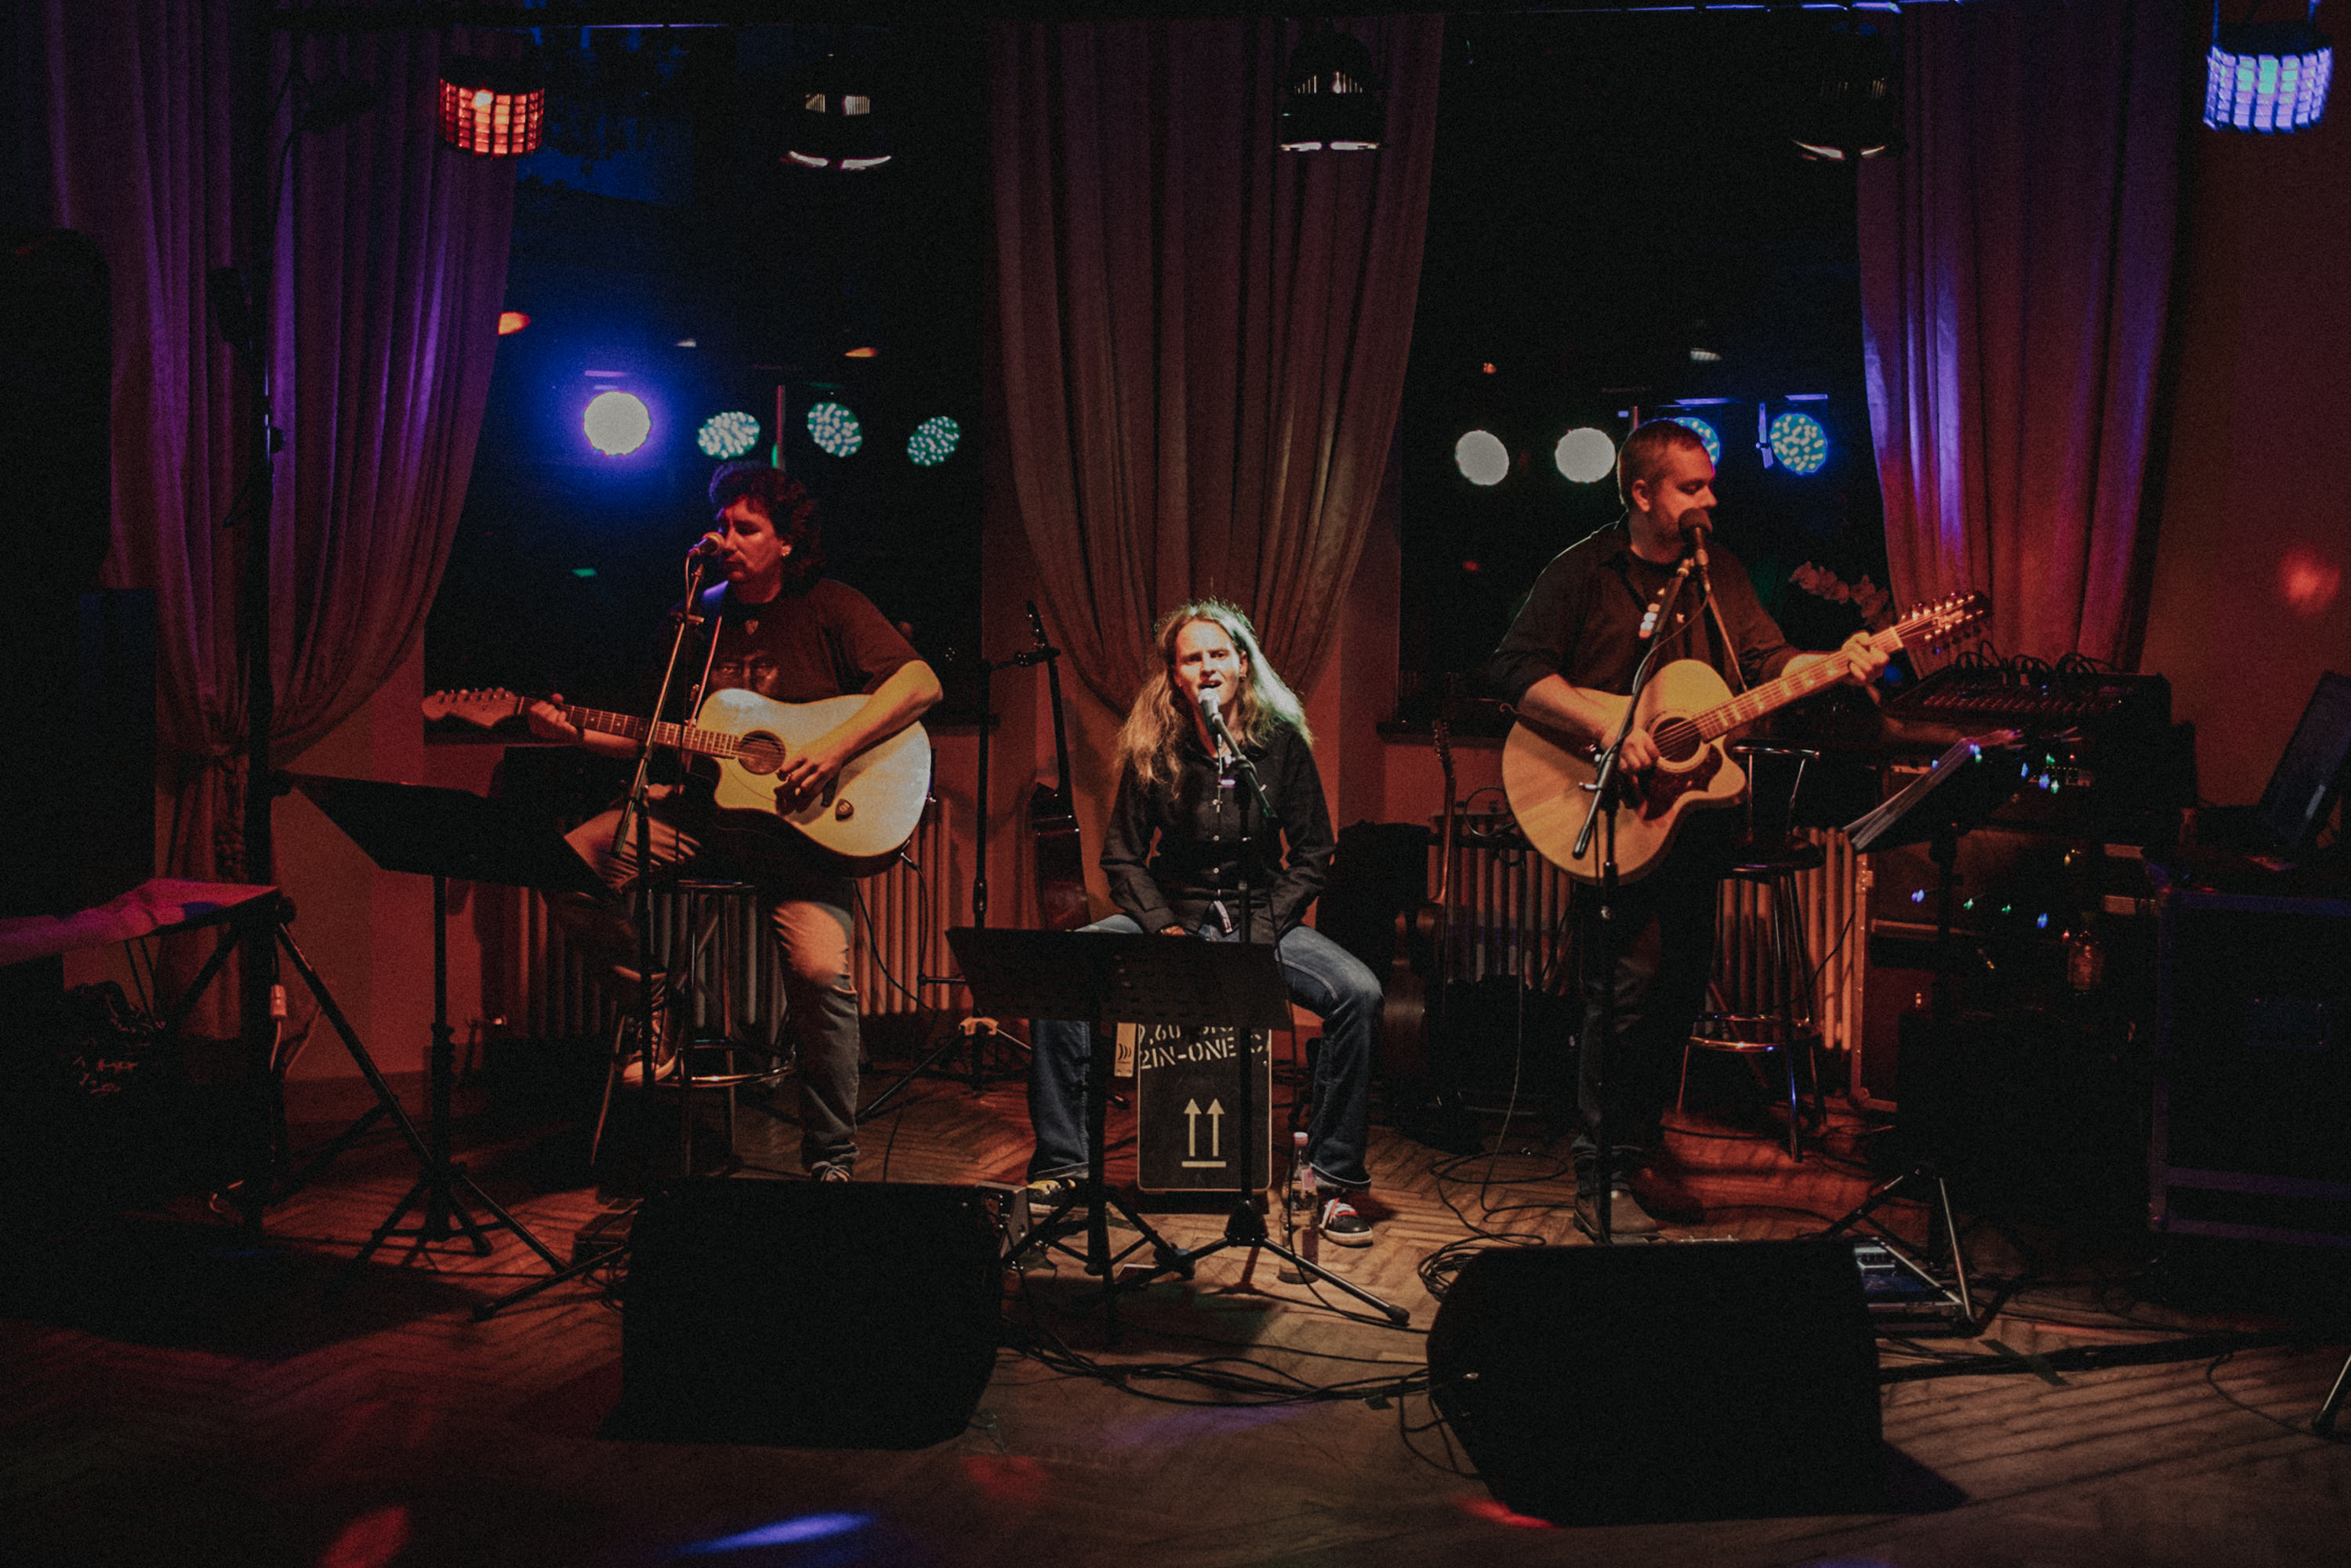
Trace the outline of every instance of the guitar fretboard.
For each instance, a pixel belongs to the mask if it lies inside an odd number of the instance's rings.
[[[699,755],[733,758],[742,750],[742,738],[728,733],[667,722],[655,724],[642,716],[567,705],[563,710],[566,721],[585,731],[590,730],[641,743],[651,730],[653,744]]]
[[[1712,740],[1842,680],[1845,667],[1841,660],[1821,660],[1800,672],[1789,674],[1750,690],[1698,715],[1692,719],[1704,739]],[[1906,623],[1872,635],[1870,646],[1889,655],[1902,647]]]

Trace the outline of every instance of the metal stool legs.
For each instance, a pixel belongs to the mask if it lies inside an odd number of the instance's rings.
[[[1801,1051],[1806,1060],[1816,1120],[1825,1118],[1817,1056],[1810,966],[1803,944],[1802,913],[1792,867],[1746,872],[1743,880],[1767,883],[1771,930],[1764,996],[1738,998],[1717,1010],[1702,1015],[1685,1044],[1676,1103],[1677,1112],[1685,1103],[1691,1051],[1704,1049],[1752,1056],[1776,1051],[1783,1072],[1790,1158],[1801,1161],[1803,1106],[1796,1061]]]
[[[734,900],[757,895],[756,884],[730,880],[687,878],[673,884],[683,902],[679,918],[684,960],[671,970],[678,984],[661,1002],[669,1027],[681,1033],[669,1065],[655,1061],[655,1087],[680,1093],[680,1171],[690,1174],[694,1167],[693,1092],[721,1089],[726,1096],[728,1158],[734,1158],[739,1086],[774,1083],[786,1074],[785,1058],[768,1048],[738,1040],[735,1035],[735,989],[732,933],[726,928]],[[615,1087],[630,1055],[622,1050],[632,1014],[624,1014],[617,1028],[590,1155],[591,1163],[600,1148]],[[705,1005],[716,988],[716,1030],[695,1029],[692,1018],[698,995]],[[715,942],[716,957],[705,971],[704,960]]]

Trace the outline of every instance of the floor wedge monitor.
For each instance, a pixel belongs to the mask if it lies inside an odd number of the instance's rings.
[[[1473,1258],[1445,1295],[1427,1338],[1432,1397],[1491,1490],[1512,1511],[1563,1523],[1611,1523],[1870,1511],[1884,1506],[1884,1467],[1876,1345],[1849,1239],[1489,1249]]]

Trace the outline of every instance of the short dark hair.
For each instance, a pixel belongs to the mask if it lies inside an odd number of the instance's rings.
[[[1696,432],[1668,417],[1643,423],[1625,439],[1618,454],[1616,478],[1621,501],[1628,509],[1632,505],[1629,490],[1635,481],[1654,484],[1662,471],[1667,452],[1680,450],[1705,452],[1705,442]]]
[[[791,548],[785,559],[785,582],[789,583],[812,579],[824,566],[818,505],[803,485],[765,462],[742,460],[724,464],[713,474],[708,493],[714,512],[721,512],[739,500],[749,500],[768,517],[780,541]]]

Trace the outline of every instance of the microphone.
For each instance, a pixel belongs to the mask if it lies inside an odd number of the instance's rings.
[[[1212,688],[1200,691],[1198,704],[1204,720],[1211,734],[1237,751],[1238,747],[1221,716],[1221,702],[1217,691]]]
[[[705,535],[689,549],[688,558],[709,559],[717,558],[722,545],[722,536],[714,531]]]
[[[1696,564],[1700,572],[1704,573],[1708,568],[1707,547],[1711,529],[1710,519],[1702,515],[1693,514],[1684,519],[1683,529],[1690,544]]]

